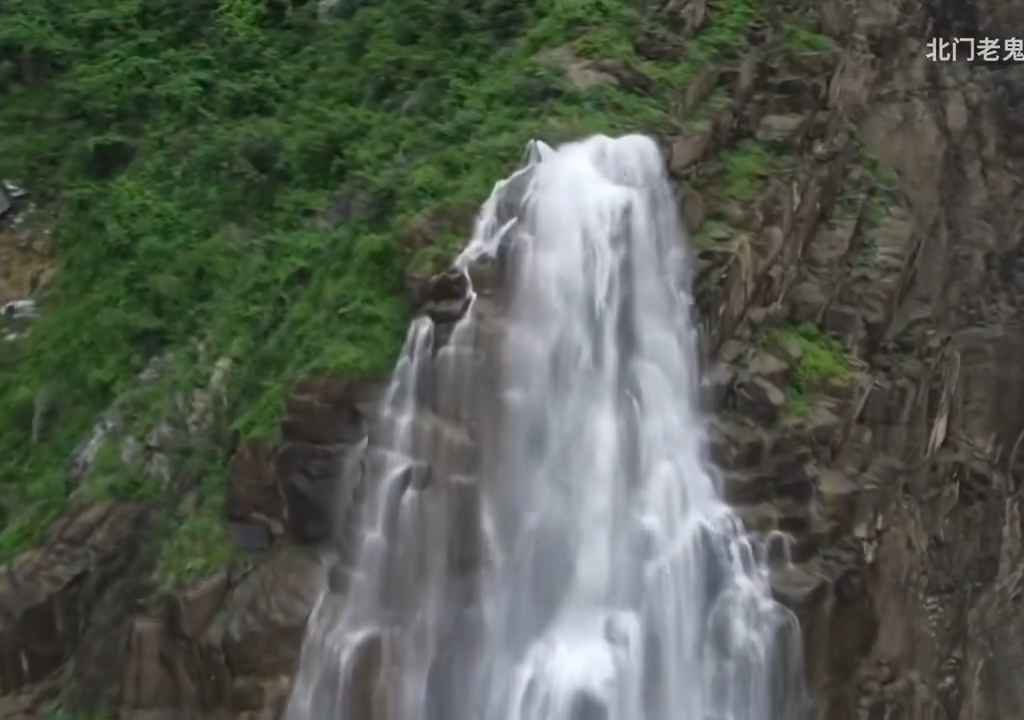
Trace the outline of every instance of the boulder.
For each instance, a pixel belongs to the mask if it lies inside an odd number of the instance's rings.
[[[53,525],[44,544],[21,555],[0,574],[0,692],[7,692],[42,679],[68,659],[76,648],[82,621],[87,617],[96,598],[95,589],[104,587],[131,560],[138,545],[135,537],[144,511],[141,506],[124,503],[102,503],[71,511]]]
[[[669,164],[670,171],[674,176],[679,176],[692,166],[704,158],[710,149],[712,138],[710,132],[701,132],[693,134],[678,136],[672,140]]]

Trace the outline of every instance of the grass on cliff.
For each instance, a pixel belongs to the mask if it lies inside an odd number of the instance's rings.
[[[699,63],[740,55],[757,12],[754,0],[712,2],[712,23],[693,40],[686,62],[653,63],[636,58],[633,35],[654,21],[627,0],[401,0],[393,3],[340,0],[329,23],[317,20],[316,3],[284,0],[197,0],[183,5],[144,0],[7,0],[0,8],[0,175],[28,187],[35,202],[59,213],[54,234],[62,266],[44,301],[44,313],[25,340],[6,344],[0,362],[0,562],[34,541],[67,502],[69,458],[104,408],[139,385],[138,374],[155,355],[174,353],[179,386],[208,375],[214,362],[225,355],[236,362],[228,394],[234,429],[244,437],[274,435],[287,388],[302,375],[322,371],[359,375],[387,373],[400,345],[408,317],[401,284],[410,266],[425,272],[445,261],[469,230],[469,218],[495,181],[514,168],[529,137],[558,141],[592,133],[667,132],[676,126],[668,111]],[[581,91],[535,57],[539,50],[570,43],[587,56],[626,59],[657,82],[649,95],[607,85]],[[150,498],[161,491],[113,466],[104,485],[112,497]],[[152,392],[139,418],[152,418],[167,398]],[[209,351],[200,357],[188,350],[200,341]]]
[[[809,399],[812,394],[831,383],[844,383],[851,377],[851,370],[848,353],[841,342],[825,334],[815,324],[804,323],[771,330],[766,337],[766,346],[777,350],[781,357],[791,357],[789,350],[795,349],[799,355],[787,393],[790,413],[797,416],[808,415],[810,408]]]
[[[743,201],[752,200],[763,185],[764,180],[773,174],[779,165],[778,159],[762,144],[752,140],[746,140],[723,154],[724,174],[722,191],[724,196],[734,200]]]

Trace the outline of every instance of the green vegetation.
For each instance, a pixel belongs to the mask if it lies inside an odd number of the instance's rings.
[[[789,413],[799,416],[806,415],[810,410],[809,395],[831,382],[846,382],[850,376],[850,365],[847,351],[839,341],[822,333],[816,326],[810,323],[804,323],[797,326],[777,328],[769,332],[766,337],[766,346],[777,349],[783,357],[788,356],[787,348],[799,349],[799,357],[791,384],[787,391]]]
[[[210,503],[195,511],[187,513],[162,545],[157,570],[158,583],[161,589],[171,591],[210,576],[229,565],[235,558],[235,549],[229,536],[219,508],[216,504]]]
[[[555,142],[591,133],[662,132],[678,127],[667,110],[701,63],[739,57],[758,15],[755,0],[713,0],[711,24],[691,42],[686,62],[652,63],[635,55],[633,37],[651,20],[627,0],[401,0],[394,2],[339,0],[329,22],[318,21],[316,3],[299,0],[197,0],[181,5],[145,0],[7,0],[0,8],[0,177],[18,180],[53,220],[61,270],[44,299],[44,313],[25,340],[6,344],[0,362],[0,562],[34,541],[65,505],[70,491],[67,460],[104,409],[130,394],[123,425],[140,438],[168,413],[176,394],[205,383],[219,357],[233,359],[224,429],[245,437],[274,435],[287,389],[298,377],[321,370],[363,376],[388,372],[407,324],[402,274],[435,270],[448,260],[470,229],[469,218],[495,181],[514,167],[531,136]],[[535,57],[539,50],[571,44],[579,55],[625,60],[656,82],[650,94],[608,85],[581,91]],[[160,574],[173,583],[223,562],[221,537],[205,545],[219,501],[213,492],[167,545],[203,556],[195,567],[177,565],[168,548]],[[89,492],[97,496],[177,501],[184,489],[157,487],[111,447],[101,455]],[[188,445],[181,450],[194,483],[224,477],[225,452],[199,452]],[[136,377],[155,356],[172,357],[166,377],[142,388]],[[40,431],[37,410],[43,396],[54,398]],[[413,228],[439,226],[444,230],[419,236]]]
[[[817,54],[831,51],[834,47],[833,41],[826,36],[795,23],[786,23],[783,27],[783,39],[786,47],[789,51],[799,54]]]
[[[56,706],[46,711],[45,720],[108,720],[113,717],[113,714],[106,712],[99,712],[84,714],[73,712],[66,710],[58,703]]]
[[[731,239],[735,236],[736,230],[723,221],[711,219],[705,222],[694,239],[695,245],[701,249],[705,249],[714,247],[722,241]]]
[[[731,199],[743,201],[750,200],[754,198],[763,180],[774,172],[778,165],[777,159],[766,150],[764,146],[754,141],[748,140],[741,143],[723,155],[724,171],[723,194]]]

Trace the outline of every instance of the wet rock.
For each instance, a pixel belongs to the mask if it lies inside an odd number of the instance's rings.
[[[302,542],[312,543],[325,539],[330,535],[343,467],[348,449],[344,446],[323,446],[304,443],[289,443],[283,447],[277,456],[277,473],[280,480],[287,509],[287,519],[289,528],[295,537]]]
[[[691,135],[679,136],[672,140],[669,167],[671,173],[678,176],[693,165],[703,159],[711,147],[711,133],[704,132]]]
[[[19,321],[30,320],[38,318],[38,310],[34,301],[30,299],[24,299],[7,302],[0,307],[0,317],[8,321]]]
[[[590,693],[586,692],[580,692],[573,699],[569,715],[570,720],[607,720],[609,713],[607,706],[601,699]]]
[[[469,304],[469,285],[465,274],[456,270],[451,270],[431,278],[422,291],[419,310],[433,319],[435,323],[451,323],[456,321],[464,314]]]
[[[717,408],[722,406],[736,376],[735,368],[723,363],[719,363],[702,375],[701,386],[704,406],[711,408]]]
[[[798,565],[786,565],[773,571],[771,575],[771,585],[773,596],[780,602],[792,610],[805,622],[815,607],[821,603],[828,591],[828,584],[827,580],[809,569]]]
[[[365,638],[354,651],[355,657],[351,674],[348,679],[349,686],[343,692],[343,697],[349,698],[350,704],[348,716],[355,718],[364,718],[368,720],[384,720],[382,693],[384,689],[384,639],[380,634],[376,633]]]
[[[226,625],[223,646],[229,666],[235,675],[267,676],[292,673],[300,651],[302,638],[306,622],[325,580],[324,570],[314,553],[301,548],[290,547],[278,550],[239,585],[225,605]]]
[[[772,424],[777,420],[786,401],[786,397],[782,390],[767,380],[755,377],[742,380],[737,383],[735,390],[736,405],[738,410],[761,422]]]
[[[88,587],[101,587],[125,567],[138,547],[136,535],[144,512],[141,506],[117,503],[106,503],[82,508],[66,515],[53,525],[44,544],[19,556],[0,576],[0,691],[7,692],[45,677],[71,655],[79,639],[80,623],[88,614],[97,597],[88,591]]]
[[[0,181],[0,219],[14,208],[16,200],[27,195],[27,191],[17,185],[9,180]]]

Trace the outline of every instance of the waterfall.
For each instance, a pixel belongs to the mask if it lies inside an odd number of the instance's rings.
[[[810,716],[798,623],[792,613],[771,599],[768,554],[719,498],[700,407],[697,335],[690,292],[692,261],[658,147],[646,136],[596,137],[555,148],[533,141],[522,169],[498,183],[479,214],[473,238],[454,265],[469,281],[469,310],[447,331],[424,315],[413,322],[375,426],[357,464],[366,493],[354,531],[311,618],[286,718],[296,720],[801,720]]]

